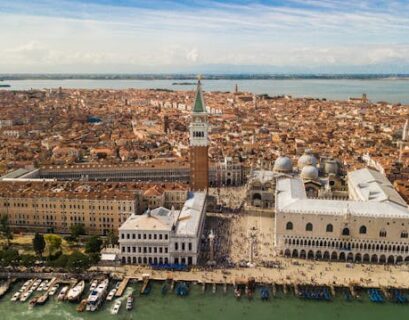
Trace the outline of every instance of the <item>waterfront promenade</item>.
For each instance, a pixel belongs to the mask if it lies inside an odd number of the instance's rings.
[[[409,265],[393,266],[341,263],[337,262],[310,261],[297,259],[278,258],[274,260],[279,267],[273,268],[262,267],[206,270],[202,270],[194,269],[189,272],[179,272],[161,271],[153,270],[149,267],[133,266],[126,266],[113,268],[109,267],[99,267],[98,269],[102,271],[110,271],[121,277],[127,277],[141,279],[143,274],[149,274],[151,279],[158,280],[162,280],[170,278],[176,281],[184,281],[226,284],[234,284],[237,279],[242,280],[246,280],[251,277],[254,277],[257,283],[284,285],[291,286],[297,284],[330,286],[337,287],[345,287],[356,286],[366,288],[386,288],[391,287],[396,288],[409,289]]]

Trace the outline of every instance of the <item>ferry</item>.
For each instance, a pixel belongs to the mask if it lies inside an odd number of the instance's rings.
[[[59,294],[58,295],[57,300],[59,301],[63,301],[65,298],[66,294],[69,289],[69,287],[68,286],[64,286],[61,290]]]
[[[102,303],[107,293],[107,289],[109,284],[109,279],[106,279],[100,283],[90,294],[88,298],[88,303],[86,309],[88,311],[96,311]]]
[[[131,311],[133,308],[134,302],[134,298],[132,294],[129,294],[127,300],[126,306],[126,310]]]
[[[114,288],[112,289],[111,289],[106,299],[108,301],[112,301],[112,300],[114,297],[117,290],[118,289]]]
[[[78,282],[75,286],[70,289],[67,294],[67,300],[71,302],[79,300],[80,297],[85,288],[85,283],[82,279],[82,281]]]
[[[122,302],[121,300],[116,300],[114,305],[111,310],[111,314],[118,314],[121,306]]]

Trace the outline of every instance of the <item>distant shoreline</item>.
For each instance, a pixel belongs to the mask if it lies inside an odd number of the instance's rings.
[[[409,80],[409,74],[204,74],[201,79],[208,80]],[[143,81],[152,80],[196,80],[198,75],[192,74],[0,74],[0,81],[37,80],[145,80]]]

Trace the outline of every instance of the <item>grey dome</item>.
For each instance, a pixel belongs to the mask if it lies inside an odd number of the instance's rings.
[[[305,165],[307,166],[304,166],[301,172],[301,175],[302,179],[307,180],[317,180],[318,176],[318,170],[315,166],[309,165]]]
[[[302,170],[305,166],[310,165],[316,167],[318,162],[314,155],[313,155],[311,150],[307,149],[306,149],[303,155],[299,158],[298,162],[298,166],[299,170]]]
[[[280,156],[275,160],[273,170],[275,172],[287,173],[291,173],[293,169],[293,165],[291,159],[285,156]]]

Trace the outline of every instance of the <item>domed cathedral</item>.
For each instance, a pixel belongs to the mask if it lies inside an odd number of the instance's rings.
[[[291,159],[284,156],[280,156],[275,160],[273,164],[266,166],[265,163],[261,169],[251,170],[247,184],[247,188],[246,201],[248,206],[256,207],[266,209],[274,209],[276,185],[276,180],[278,176],[285,174],[291,175],[293,172],[293,165]],[[272,172],[263,168],[273,168]]]
[[[346,189],[345,174],[342,168],[342,164],[337,160],[324,157],[319,160],[317,158],[310,149],[306,149],[303,155],[299,159],[297,165],[299,174],[304,184],[306,193],[308,198],[346,198],[347,196]]]
[[[190,189],[193,191],[204,191],[208,189],[209,183],[209,171],[208,148],[208,116],[205,104],[204,102],[200,79],[199,78],[197,85],[191,116],[190,131]]]
[[[247,206],[256,207],[266,209],[274,208],[275,204],[276,180],[283,176],[300,178],[303,183],[307,197],[310,198],[329,198],[346,199],[348,196],[346,189],[345,174],[339,161],[325,157],[318,159],[311,150],[307,149],[302,156],[298,159],[297,166],[293,166],[293,161],[287,156],[278,156],[273,163],[268,166],[263,161],[263,165],[259,162],[259,169],[252,169],[248,178],[247,187],[246,202]]]

